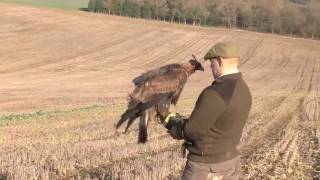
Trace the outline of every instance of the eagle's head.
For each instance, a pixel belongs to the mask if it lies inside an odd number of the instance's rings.
[[[191,59],[190,61],[189,59],[189,63],[194,67],[194,71],[201,70],[199,71],[204,71],[204,69],[201,63],[195,59]]]

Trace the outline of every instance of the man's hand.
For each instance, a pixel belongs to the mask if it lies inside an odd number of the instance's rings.
[[[182,139],[178,133],[177,128],[178,127],[173,126],[171,129],[167,130],[167,133],[171,135],[170,136],[174,139],[181,140]]]
[[[165,119],[163,123],[164,125],[168,130],[167,132],[169,133],[172,138],[180,140],[183,139],[183,132],[184,121],[185,121],[184,117],[177,113],[170,113]]]
[[[165,121],[164,119],[163,124],[167,129],[171,129],[172,127],[174,118],[181,116],[177,113],[170,113],[170,114],[166,116]]]
[[[167,116],[163,122],[163,125],[169,130],[174,126],[176,122],[182,119],[183,119],[183,115],[182,117],[179,113],[171,113],[168,115]]]

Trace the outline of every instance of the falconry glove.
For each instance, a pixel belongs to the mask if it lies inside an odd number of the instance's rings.
[[[167,116],[163,122],[163,126],[164,125],[166,129],[170,130],[176,123],[176,122],[181,120],[183,119],[183,115],[182,117],[179,113],[171,113],[168,115]]]
[[[172,138],[180,140],[184,138],[183,133],[183,129],[185,121],[184,117],[182,116],[178,113],[170,113],[166,118],[163,123],[166,129],[168,129],[168,132]]]

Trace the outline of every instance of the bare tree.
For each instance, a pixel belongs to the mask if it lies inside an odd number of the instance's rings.
[[[303,29],[307,35],[313,39],[314,38],[316,33],[319,32],[320,34],[320,2],[315,0],[313,0],[307,4],[304,11],[306,15],[306,19],[307,19]]]
[[[306,20],[304,15],[299,7],[292,4],[287,3],[282,9],[281,12],[281,18],[283,26],[284,26],[285,32],[291,34],[289,35],[293,35],[295,33],[300,33],[300,27],[304,24]]]
[[[241,1],[227,0],[221,0],[219,1],[218,2],[218,9],[222,16],[224,21],[225,22],[227,27],[232,28],[236,26],[238,17],[238,9],[239,9],[241,5]]]

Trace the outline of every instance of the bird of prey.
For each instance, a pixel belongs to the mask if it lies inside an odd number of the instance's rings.
[[[193,58],[186,63],[180,64],[178,63],[166,65],[156,69],[150,70],[133,79],[132,82],[134,83],[135,87],[132,93],[128,97],[128,108],[122,115],[116,126],[117,129],[127,120],[127,125],[125,131],[125,133],[136,118],[140,117],[139,130],[138,143],[145,143],[147,140],[147,126],[149,121],[154,120],[163,121],[169,113],[170,104],[176,105],[178,101],[180,95],[189,76],[198,70],[204,71],[203,66],[197,60],[193,54]]]

